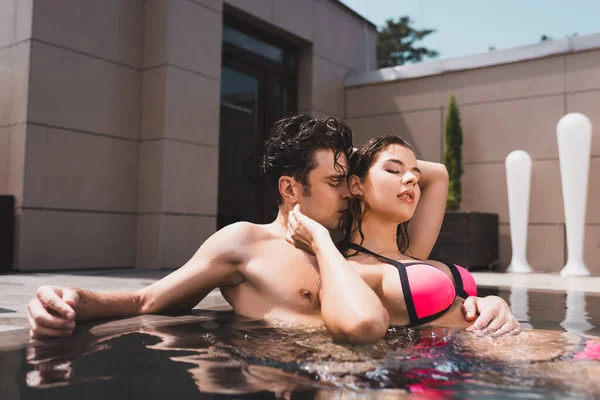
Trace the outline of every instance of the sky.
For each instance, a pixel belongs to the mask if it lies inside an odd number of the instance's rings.
[[[600,32],[600,0],[453,0],[340,0],[378,26],[382,26],[387,18],[409,15],[413,19],[415,28],[429,28],[437,30],[420,43],[424,46],[440,52],[439,58],[448,58],[485,52],[492,46],[500,50],[539,42],[541,36],[545,34],[554,39],[561,39],[573,34],[584,35]]]

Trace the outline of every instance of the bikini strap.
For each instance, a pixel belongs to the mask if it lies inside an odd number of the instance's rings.
[[[469,295],[465,290],[464,288],[464,284],[460,272],[457,267],[453,264],[445,263],[444,261],[444,263],[450,270],[454,279],[455,284],[456,292],[458,296],[464,299],[465,299],[470,296]]]
[[[380,255],[372,251],[354,243],[350,243],[349,247],[355,250],[378,258],[396,267],[398,271],[402,288],[403,294],[409,317],[410,325],[414,326],[419,323],[419,319],[417,315],[416,310],[409,283],[406,267],[402,262]]]

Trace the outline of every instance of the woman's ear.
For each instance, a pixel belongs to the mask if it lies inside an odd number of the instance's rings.
[[[295,178],[288,176],[281,176],[278,182],[278,186],[279,192],[284,202],[294,204],[298,204],[298,198],[301,192],[298,189],[299,185]]]
[[[361,180],[355,175],[351,175],[349,179],[349,188],[352,195],[357,196],[361,196],[363,195],[362,184]]]

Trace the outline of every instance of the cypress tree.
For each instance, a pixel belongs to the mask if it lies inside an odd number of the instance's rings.
[[[447,117],[445,123],[445,145],[443,157],[443,162],[448,170],[449,178],[449,190],[446,208],[447,211],[459,211],[462,198],[461,178],[463,173],[462,158],[462,153],[463,135],[460,120],[460,112],[454,94],[452,94],[449,101]]]

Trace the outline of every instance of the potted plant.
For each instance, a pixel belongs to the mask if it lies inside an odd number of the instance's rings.
[[[494,268],[498,265],[499,251],[499,238],[498,215],[492,213],[460,211],[462,196],[461,178],[463,173],[462,158],[462,149],[463,139],[459,108],[453,93],[450,97],[445,125],[445,146],[443,156],[443,162],[446,166],[449,176],[449,190],[445,216],[437,243],[432,251],[430,258],[458,264],[470,269],[483,268]]]

